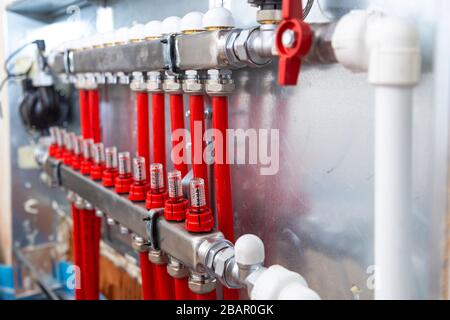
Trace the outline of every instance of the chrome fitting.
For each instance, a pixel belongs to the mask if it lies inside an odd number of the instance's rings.
[[[203,94],[204,92],[204,82],[198,70],[188,70],[186,71],[185,72],[185,77],[183,83],[183,91],[188,94]]]
[[[107,217],[106,221],[108,226],[115,226],[117,224],[115,220],[113,218]]]
[[[84,209],[87,210],[94,210],[94,206],[90,203],[88,201],[84,200]]]
[[[276,25],[272,24],[266,24],[250,29],[245,29],[241,31],[234,42],[233,49],[238,61],[242,64],[251,67],[261,67],[266,65],[272,61],[272,48],[274,44]]]
[[[121,84],[125,85],[129,85],[130,83],[130,76],[127,74],[123,72],[117,72],[118,83]]]
[[[197,294],[206,294],[212,292],[216,287],[216,279],[213,277],[207,274],[198,273],[194,272],[191,272],[189,276],[188,285],[190,290]]]
[[[262,10],[258,10],[256,14],[256,19],[259,24],[279,24],[282,20],[282,12],[281,10],[273,9],[264,9]]]
[[[130,85],[130,89],[133,91],[140,92],[146,91],[147,89],[146,80],[145,82],[145,77],[144,73],[140,72],[133,72],[132,75],[132,80]]]
[[[95,216],[98,218],[103,218],[105,216],[103,212],[101,210],[97,209],[95,211]]]
[[[147,252],[149,249],[149,245],[142,237],[135,235],[134,234],[132,241],[132,246],[134,250],[140,253],[141,252]]]
[[[79,195],[75,195],[75,203],[74,203],[76,208],[80,210],[81,210],[85,209],[84,205],[84,201]]]
[[[84,89],[91,90],[97,89],[98,86],[95,75],[92,73],[87,73],[85,76],[85,78]]]
[[[74,86],[75,84],[76,89],[81,90],[86,89],[86,76],[83,74],[77,74],[73,79],[72,77],[72,81],[74,81]]]
[[[147,73],[148,79],[146,84],[147,86],[147,91],[151,93],[158,93],[163,92],[163,84],[162,73],[158,71],[153,71]]]
[[[74,204],[76,200],[76,196],[74,192],[69,190],[67,194],[66,199],[67,199],[69,203]]]
[[[120,225],[119,230],[120,234],[125,235],[129,234],[129,232],[128,228],[124,227],[125,226]]]
[[[207,78],[205,88],[208,95],[215,96],[220,96],[227,95],[232,93],[235,87],[233,79],[231,77],[232,73],[231,70],[225,69],[211,69],[207,71]]]
[[[178,279],[180,279],[185,278],[189,276],[189,272],[187,268],[181,263],[176,259],[168,255],[167,271],[171,277]]]
[[[163,82],[163,88],[164,92],[175,94],[178,94],[183,92],[182,76],[180,75],[172,75],[166,74],[165,78]]]
[[[161,250],[157,250],[152,248],[149,251],[148,256],[150,261],[155,264],[165,264],[168,262],[167,255],[163,252]]]
[[[95,73],[94,76],[97,84],[106,84],[106,78],[105,74],[101,73]]]

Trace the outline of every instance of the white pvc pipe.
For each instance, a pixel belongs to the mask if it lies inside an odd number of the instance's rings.
[[[375,86],[375,247],[375,299],[415,299],[414,282],[414,276],[411,263],[411,244],[410,240],[411,230],[409,223],[412,214],[411,209],[411,194],[412,172],[411,168],[412,124],[412,87],[390,86]]]

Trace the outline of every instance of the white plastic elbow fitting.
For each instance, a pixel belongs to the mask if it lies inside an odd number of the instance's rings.
[[[208,30],[217,29],[228,29],[234,27],[234,19],[231,12],[227,9],[222,7],[215,7],[206,12],[203,17],[203,27]]]
[[[337,60],[347,68],[355,72],[369,72],[369,82],[375,85],[388,85],[409,86],[419,83],[421,68],[420,42],[416,29],[403,19],[388,17],[379,12],[363,10],[354,10],[339,20],[332,38],[332,44]]]
[[[155,39],[161,37],[161,22],[157,20],[151,20],[153,21],[149,21],[144,27],[144,35],[146,39]]]
[[[164,35],[177,34],[181,32],[180,26],[181,18],[180,18],[176,16],[172,16],[165,18],[162,22],[161,31],[162,35]]]
[[[193,32],[197,32],[205,30],[203,26],[203,13],[194,11],[187,14],[181,19],[180,26],[181,32],[186,33]]]
[[[319,295],[308,287],[307,283],[303,277],[297,273],[291,271],[279,265],[274,265],[260,273],[257,279],[250,294],[251,300],[320,300]]]

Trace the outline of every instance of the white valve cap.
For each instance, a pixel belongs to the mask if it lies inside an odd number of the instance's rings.
[[[218,28],[234,28],[234,19],[231,12],[227,9],[222,7],[214,7],[204,14],[203,21],[203,26],[205,29]]]
[[[149,21],[144,27],[144,32],[145,38],[156,38],[161,37],[161,22],[157,20],[151,20],[153,21]]]
[[[176,34],[181,32],[180,27],[181,18],[180,18],[176,16],[172,16],[165,18],[162,22],[162,28],[161,32],[163,35]]]
[[[320,298],[318,294],[309,288],[307,283],[303,277],[299,274],[291,271],[279,265],[274,265],[262,272],[262,274],[257,279],[250,294],[251,300],[319,300]]]
[[[136,24],[129,30],[128,35],[128,40],[133,41],[143,40],[145,38],[144,33],[144,25],[142,24]]]
[[[181,20],[180,26],[181,32],[196,31],[202,31],[204,30],[203,25],[203,13],[195,11],[189,13],[184,16]]]
[[[235,260],[238,264],[243,265],[247,265],[263,264],[265,257],[265,250],[264,245],[261,239],[255,235],[251,234],[247,234],[242,236],[236,241],[235,246]]]
[[[117,43],[124,43],[128,41],[129,28],[123,27],[115,31],[114,36],[114,42]]]

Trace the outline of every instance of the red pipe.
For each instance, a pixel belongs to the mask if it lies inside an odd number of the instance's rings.
[[[170,276],[167,272],[166,264],[156,264],[152,267],[154,268],[155,282],[155,286],[156,296],[157,300],[172,300],[174,296],[174,282]]]
[[[226,130],[228,129],[228,96],[212,96],[212,103],[213,116],[212,123],[213,128],[219,130],[222,134],[223,140],[221,145],[217,145],[218,138],[214,140],[215,160],[214,164],[215,178],[216,204],[218,227],[228,241],[234,242],[234,219],[232,205],[231,180],[230,175],[230,170],[228,158],[228,142]],[[235,300],[239,298],[237,290],[229,289],[224,287],[223,294],[225,300]]]
[[[155,280],[153,278],[154,272],[153,268],[153,264],[149,261],[148,256],[148,252],[146,251],[144,252],[140,252],[140,264],[142,280],[142,289],[143,299],[146,300],[151,300],[155,299],[155,293],[153,289]]]
[[[196,178],[203,178],[205,185],[205,195],[208,207],[210,206],[209,199],[208,174],[207,166],[205,162],[203,157],[203,153],[205,148],[205,142],[203,141],[204,133],[206,129],[204,118],[204,99],[203,95],[190,95],[190,118],[191,138],[192,148],[191,146],[192,158],[192,162],[193,176]]]
[[[206,294],[195,294],[196,301],[197,300],[217,300],[216,292],[215,290],[211,292]]]
[[[153,138],[153,163],[159,163],[163,165],[164,176],[166,179],[166,162],[165,139],[165,130],[164,97],[164,93],[152,93],[152,116]]]
[[[81,231],[80,229],[81,240],[82,254],[81,252],[83,266],[82,271],[82,275],[83,296],[85,300],[98,300],[98,291],[96,291],[95,278],[94,274],[96,265],[92,248],[93,235],[92,210],[80,210],[80,217]]]
[[[81,281],[81,262],[82,264],[81,250],[80,223],[79,210],[76,208],[74,203],[72,203],[71,208],[72,213],[73,229],[73,254],[74,264],[76,268],[75,271],[75,300],[83,300],[84,298],[83,289]]]
[[[177,148],[181,151],[173,155],[172,156],[176,163],[174,163],[174,168],[179,171],[180,171],[183,177],[187,174],[188,170],[187,164],[184,160],[185,145],[186,143],[184,135],[174,140],[173,134],[177,130],[182,130],[184,134],[185,125],[184,124],[184,117],[183,94],[170,94],[170,116],[171,120],[172,142],[172,149]]]
[[[190,300],[191,298],[191,292],[188,286],[188,278],[186,277],[184,278],[179,278],[181,279],[174,278],[174,283],[175,299],[178,300]]]

